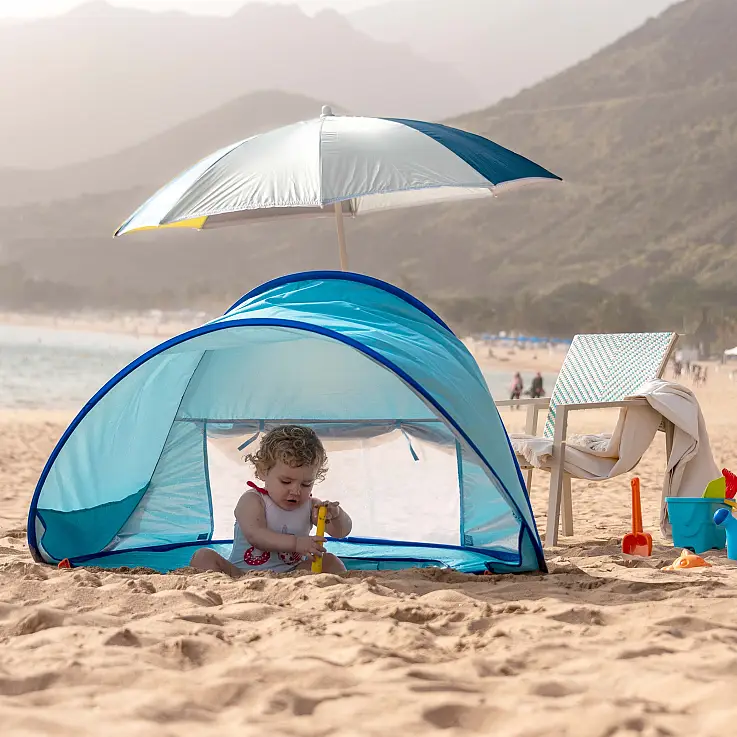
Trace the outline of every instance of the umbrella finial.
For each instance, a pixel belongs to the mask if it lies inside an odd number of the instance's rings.
[[[328,105],[323,105],[322,108],[321,117],[330,117],[334,115],[332,108]]]

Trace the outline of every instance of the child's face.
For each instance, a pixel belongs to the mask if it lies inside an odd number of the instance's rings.
[[[285,510],[295,509],[307,502],[310,498],[318,470],[317,466],[304,466],[292,467],[282,461],[277,461],[273,468],[264,474],[263,483],[268,492],[270,497],[276,505]]]

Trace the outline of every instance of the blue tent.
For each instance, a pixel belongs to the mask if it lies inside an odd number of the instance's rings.
[[[235,504],[252,472],[242,456],[256,448],[263,431],[285,422],[312,425],[328,449],[330,470],[315,494],[340,501],[355,521],[351,538],[328,542],[328,549],[342,557],[349,568],[378,569],[428,565],[453,567],[463,571],[515,572],[545,570],[542,548],[525,487],[502,422],[477,364],[458,338],[430,309],[400,289],[369,277],[342,272],[312,272],[275,279],[248,293],[221,317],[159,345],[123,369],[86,404],[59,441],[41,474],[29,511],[28,542],[35,559],[53,564],[67,558],[74,566],[146,566],[163,572],[187,565],[196,547],[210,546],[227,556],[231,545]]]

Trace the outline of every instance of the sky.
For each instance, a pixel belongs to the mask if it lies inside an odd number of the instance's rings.
[[[162,11],[176,9],[202,14],[220,14],[227,15],[248,2],[263,2],[300,5],[306,12],[314,12],[327,7],[348,11],[367,6],[379,4],[382,0],[105,0],[112,5],[134,7]],[[78,5],[83,4],[86,0],[0,0],[0,18],[35,18],[63,14]]]

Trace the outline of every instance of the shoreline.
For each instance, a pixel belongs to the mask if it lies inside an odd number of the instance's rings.
[[[169,338],[192,329],[216,317],[200,311],[191,315],[185,312],[148,311],[141,313],[117,312],[105,313],[87,312],[58,314],[46,313],[21,313],[0,311],[0,326],[18,327],[99,333],[120,334],[135,336],[158,337]]]
[[[0,311],[0,326],[61,330],[141,337],[153,337],[165,340],[193,329],[218,316],[201,312],[190,314],[183,312],[146,311],[141,313],[119,312],[87,312],[55,314],[51,313],[24,313]],[[540,371],[545,374],[557,374],[565,356],[566,347],[551,349],[544,347],[521,349],[502,344],[490,345],[470,337],[463,337],[462,340],[483,370],[502,372],[509,372],[511,378],[515,371],[528,372]]]

